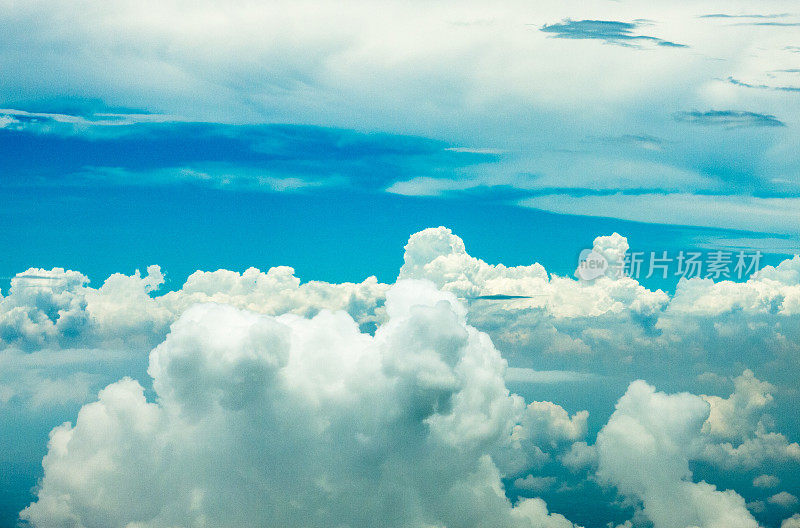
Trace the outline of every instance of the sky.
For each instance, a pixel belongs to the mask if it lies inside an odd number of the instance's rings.
[[[501,2],[293,1],[0,1],[0,417],[0,526],[253,526],[268,516],[284,526],[441,526],[476,526],[490,518],[507,527],[800,527],[796,377],[800,361],[800,85],[800,8],[795,1],[505,1]],[[705,268],[694,277],[679,273],[685,256],[700,252]],[[605,266],[597,276],[582,276],[578,262],[589,253]],[[736,274],[737,257],[759,254],[759,267]],[[641,255],[644,271],[630,278],[613,275]],[[731,260],[724,274],[713,273],[708,260],[722,251]],[[663,275],[651,267],[654,255],[669,260]],[[633,469],[625,463],[625,451],[638,454]],[[431,474],[441,456],[449,471]],[[246,440],[263,432],[263,446]]]

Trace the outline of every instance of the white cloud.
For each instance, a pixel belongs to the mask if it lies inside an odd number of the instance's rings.
[[[520,0],[489,7],[478,2],[451,2],[441,5],[408,6],[398,2],[385,2],[377,12],[360,3],[344,6],[329,2],[315,2],[313,11],[300,4],[285,2],[263,5],[232,1],[224,10],[209,2],[198,3],[189,13],[180,1],[142,3],[121,0],[92,10],[70,9],[71,4],[34,2],[6,7],[1,21],[9,39],[20,42],[27,58],[37,57],[48,67],[35,70],[19,58],[22,52],[10,46],[0,57],[9,70],[9,93],[24,87],[27,92],[58,96],[68,92],[122,106],[132,105],[200,119],[322,122],[356,128],[390,127],[417,133],[454,136],[460,145],[489,145],[506,150],[497,137],[525,144],[533,134],[536,143],[547,143],[550,137],[531,133],[545,128],[558,138],[571,135],[573,122],[598,136],[623,128],[617,135],[638,134],[654,118],[652,110],[642,117],[642,102],[650,102],[649,108],[736,102],[787,105],[785,97],[775,104],[769,97],[725,84],[706,86],[733,73],[738,77],[783,66],[792,54],[781,50],[791,42],[792,28],[771,28],[769,32],[729,26],[717,28],[713,21],[699,19],[696,6],[679,4],[662,5],[638,1],[624,7],[597,1],[573,5],[544,1],[534,9]],[[628,21],[650,19],[648,31],[670,40],[691,45],[691,50],[662,48],[645,50],[605,45],[599,41],[558,39],[537,29],[567,18]],[[746,1],[708,5],[722,11],[748,9]],[[51,54],[53,42],[70,53]],[[90,50],[107,50],[102,59]],[[763,4],[780,10],[779,1]],[[127,44],[123,49],[113,45],[121,39]]]
[[[107,127],[124,126],[141,123],[180,122],[180,118],[173,116],[143,113],[95,113],[88,116],[79,116],[70,114],[58,113],[32,112],[10,108],[0,108],[0,122],[17,124],[17,128],[26,128],[41,132],[52,132],[56,131],[71,132],[76,132],[89,127]]]
[[[31,109],[64,106],[64,93],[73,97],[65,102],[97,101],[96,106],[139,108],[148,113],[105,112],[87,116],[70,116],[65,113],[10,111],[0,122],[12,129],[24,119],[38,119],[78,129],[167,120],[240,123],[289,123],[419,135],[442,140],[456,152],[500,156],[502,161],[466,174],[442,173],[442,179],[423,177],[393,183],[390,191],[408,195],[434,195],[465,187],[510,185],[527,189],[658,190],[674,193],[651,209],[638,198],[613,198],[610,205],[592,197],[570,198],[560,195],[532,198],[527,205],[578,214],[597,214],[646,221],[655,210],[665,211],[652,220],[715,226],[730,223],[730,210],[746,210],[736,223],[747,228],[795,233],[794,198],[714,201],[692,193],[714,191],[740,195],[743,183],[749,188],[796,195],[798,100],[792,93],[735,86],[727,78],[762,84],[794,64],[794,26],[740,26],[698,16],[702,10],[741,11],[751,7],[746,0],[704,3],[704,9],[687,2],[656,3],[637,0],[622,5],[596,0],[572,4],[549,0],[536,3],[514,0],[490,6],[474,1],[413,5],[391,0],[374,9],[368,3],[300,2],[227,2],[224,9],[212,2],[198,2],[188,12],[183,0],[150,1],[117,0],[98,6],[84,2],[7,2],[0,17],[0,66],[7,81],[0,93],[4,101]],[[563,39],[539,29],[569,19],[639,25],[635,32],[690,46],[686,48],[607,45],[595,38]],[[675,113],[716,111],[740,115],[774,115],[788,126],[766,131],[734,130],[674,122]],[[298,188],[300,181],[265,176],[264,186],[274,190]],[[781,0],[762,1],[763,10],[781,11]],[[175,177],[172,169],[151,176]]]
[[[523,204],[551,211],[693,225],[733,227],[797,235],[797,129],[800,100],[791,93],[732,85],[728,77],[759,84],[793,66],[794,26],[739,26],[701,17],[698,6],[685,2],[656,3],[637,0],[622,5],[596,0],[572,4],[549,0],[536,3],[514,0],[490,6],[474,1],[413,5],[391,0],[374,9],[368,3],[300,2],[227,2],[224,9],[212,2],[198,2],[188,12],[182,0],[150,1],[117,0],[98,6],[82,2],[7,2],[0,17],[0,66],[7,81],[0,94],[5,102],[28,110],[8,110],[0,122],[6,128],[87,130],[167,120],[240,124],[286,123],[416,135],[436,139],[456,153],[498,156],[498,162],[435,177],[427,173],[387,185],[392,193],[429,196],[476,187],[510,186],[539,192],[549,189],[662,191],[668,195],[598,197],[554,194],[527,199]],[[208,177],[216,187],[232,181],[275,192],[340,184],[340,179],[293,178],[191,167],[162,167],[145,175],[145,180]],[[604,44],[602,39],[565,39],[539,29],[568,19],[637,24],[636,33],[684,44],[690,48]],[[772,115],[788,125],[767,130],[735,129],[674,122],[675,114],[714,111],[739,115]],[[60,111],[32,112],[36,108],[58,108],[87,101],[97,106],[143,109],[72,116]],[[722,12],[748,10],[747,0],[713,1],[703,7]],[[740,196],[744,187],[750,192],[783,193],[783,199]],[[781,0],[762,1],[765,11],[781,11]],[[130,177],[142,174],[121,174],[106,166],[102,176]],[[727,193],[723,198],[696,194],[706,192]]]
[[[754,478],[752,484],[754,487],[761,488],[771,488],[775,487],[780,484],[780,479],[773,475],[763,474]]]
[[[194,184],[224,190],[246,190],[268,192],[293,192],[324,187],[342,186],[348,183],[345,178],[334,176],[321,177],[310,175],[285,176],[260,169],[236,166],[235,164],[213,164],[189,167],[168,167],[144,171],[134,171],[118,167],[86,167],[78,173],[72,175],[77,184],[83,184],[97,182],[139,186],[147,186],[181,184]]]
[[[157,297],[153,295],[165,281],[159,266],[150,266],[143,277],[138,271],[133,275],[113,274],[97,289],[87,286],[88,278],[78,272],[60,269],[46,270],[32,268],[12,279],[10,293],[0,300],[0,343],[25,350],[48,348],[88,347],[117,344],[147,350],[164,337],[169,325],[187,308],[200,302],[217,302],[243,307],[263,313],[277,314],[289,312],[312,314],[323,308],[348,310],[363,324],[375,323],[387,287],[372,277],[359,284],[336,284],[314,281],[301,284],[290,267],[275,267],[265,273],[253,268],[240,273],[224,270],[213,272],[196,272],[189,277],[181,289]]]
[[[770,384],[756,379],[752,371],[746,369],[743,374],[734,380],[735,392],[727,399],[714,396],[703,396],[710,405],[710,414],[703,427],[704,431],[713,437],[729,440],[743,439],[747,434],[757,428],[764,411],[772,403],[773,398],[770,392],[773,388]]]
[[[450,191],[458,191],[478,187],[482,185],[481,181],[457,180],[453,180],[429,177],[415,177],[409,180],[394,182],[386,189],[386,192],[396,194],[407,196],[440,196]]]
[[[734,380],[735,391],[726,399],[715,396],[702,396],[710,405],[710,413],[702,429],[711,441],[705,448],[701,458],[727,468],[743,467],[748,469],[757,467],[767,460],[800,462],[800,445],[790,441],[782,434],[769,431],[768,425],[773,421],[766,411],[774,403],[771,391],[775,389],[771,384],[758,380],[750,370],[746,370]],[[766,483],[760,477],[752,482]]]
[[[597,451],[595,447],[589,445],[585,442],[581,441],[573,444],[568,451],[561,456],[561,462],[569,469],[574,472],[586,469],[590,469],[596,467],[597,463]]]
[[[798,499],[793,495],[785,491],[783,491],[769,497],[768,502],[772,503],[785,508],[789,508],[794,506],[798,503]]]
[[[549,515],[542,500],[526,499],[512,506],[504,494],[492,452],[517,451],[534,437],[515,431],[518,420],[523,430],[532,416],[540,434],[573,437],[582,427],[552,404],[525,408],[518,396],[509,394],[503,382],[505,363],[487,337],[466,324],[453,294],[439,293],[427,282],[399,282],[387,295],[388,320],[373,336],[361,333],[355,321],[345,313],[323,311],[311,319],[288,314],[276,318],[217,304],[195,305],[175,323],[165,341],[152,351],[149,370],[158,399],[150,404],[138,382],[126,378],[103,389],[97,401],[83,407],[74,426],[68,423],[53,431],[44,464],[45,474],[35,502],[21,514],[35,526],[142,526],[205,525],[252,526],[268,518],[281,525],[418,526],[467,525],[572,527],[572,523],[558,515]]]
[[[683,193],[644,194],[625,194],[578,196],[559,194],[542,195],[522,200],[520,205],[556,213],[614,218],[641,222],[757,231],[798,235],[797,223],[800,198],[763,198],[741,195],[699,195]]]
[[[678,368],[689,377],[730,372],[729,346],[745,366],[750,346],[792,363],[800,333],[797,317],[800,312],[800,259],[795,258],[765,269],[745,283],[699,279],[681,281],[673,295],[647,289],[631,278],[613,279],[613,268],[623,260],[629,244],[621,235],[596,237],[592,248],[611,263],[607,276],[589,282],[551,275],[539,264],[511,267],[489,264],[468,254],[463,241],[446,228],[423,230],[409,238],[399,278],[425,279],[467,301],[469,323],[489,333],[518,370],[509,371],[510,380],[544,382],[544,378],[563,381],[617,375],[621,364],[635,376],[655,376]],[[384,305],[387,286],[372,277],[360,283],[335,284],[313,281],[302,283],[290,267],[277,267],[264,272],[252,268],[240,273],[224,270],[193,273],[179,290],[156,295],[164,279],[159,267],[151,266],[145,275],[111,275],[99,289],[88,286],[86,277],[76,271],[30,269],[12,282],[10,294],[0,298],[0,338],[2,346],[24,351],[71,349],[128,350],[128,357],[138,356],[143,364],[148,351],[165,337],[169,326],[189,307],[202,302],[224,303],[273,316],[288,313],[311,317],[322,309],[345,310],[368,332],[387,319]],[[507,300],[485,300],[492,295],[518,296]]]
[[[259,499],[286,523],[302,509],[314,525],[325,515],[355,525],[366,521],[344,506],[355,499],[386,525],[416,522],[458,524],[467,511],[516,527],[527,516],[545,516],[545,504],[535,499],[511,506],[499,482],[519,483],[518,489],[568,489],[563,479],[591,479],[594,471],[638,503],[657,528],[685,521],[704,526],[753,526],[739,494],[689,480],[688,461],[703,461],[718,471],[749,472],[777,462],[789,470],[800,461],[800,450],[791,433],[778,432],[768,412],[784,413],[791,408],[800,288],[799,258],[787,260],[744,283],[695,279],[681,282],[674,295],[645,289],[633,279],[605,276],[589,282],[551,275],[540,265],[510,267],[489,264],[468,254],[462,240],[443,227],[415,233],[407,245],[399,281],[391,287],[372,278],[358,284],[302,283],[290,267],[193,273],[180,290],[156,295],[165,278],[158,266],[130,276],[114,274],[99,288],[88,287],[86,277],[74,271],[33,269],[12,281],[12,291],[0,300],[0,403],[43,409],[78,403],[123,374],[143,371],[149,349],[155,402],[148,403],[138,382],[126,380],[107,386],[97,402],[84,406],[75,423],[55,430],[45,465],[46,475],[39,501],[28,513],[44,527],[58,519],[109,519],[112,526],[138,519],[145,526],[200,523],[252,524]],[[637,376],[668,382],[725,384],[737,372],[730,396],[658,393],[644,382],[633,383],[593,445],[587,412],[548,401],[526,402],[506,389],[506,382],[519,382],[521,391],[562,391],[575,398]],[[627,239],[617,234],[595,238],[592,248],[614,264],[628,251]],[[513,301],[485,301],[478,297],[496,294],[521,296]],[[710,505],[679,516],[684,502]],[[403,489],[392,508],[375,496],[394,497]],[[546,522],[570,526],[555,516]],[[232,493],[240,489],[255,490],[253,495]],[[751,363],[758,374],[737,366]]]
[[[722,491],[705,482],[692,482],[689,461],[701,442],[701,429],[709,414],[709,406],[702,398],[687,393],[670,395],[656,392],[654,388],[641,381],[633,382],[617,405],[614,413],[598,435],[596,444],[598,452],[598,476],[615,485],[620,492],[641,501],[644,514],[651,520],[656,528],[695,526],[703,528],[741,527],[756,528],[758,524],[746,508],[744,499],[732,490]]]
[[[783,520],[781,524],[781,528],[800,528],[800,514],[795,514],[791,517]]]
[[[613,279],[613,268],[622,261],[629,244],[619,235],[597,237],[592,247],[611,263],[606,277],[587,282],[548,274],[540,264],[510,267],[489,264],[468,254],[462,240],[444,227],[413,234],[407,245],[399,278],[425,279],[467,301],[469,322],[492,336],[516,368],[533,369],[509,372],[513,378],[581,379],[580,372],[596,376],[617,375],[620,364],[629,366],[633,375],[656,375],[659,368],[680,369],[690,377],[730,372],[729,346],[745,366],[750,346],[792,363],[800,333],[797,317],[800,312],[800,259],[795,258],[765,269],[745,283],[693,279],[681,281],[673,295],[647,289],[631,278]],[[112,275],[99,289],[88,286],[86,277],[76,271],[30,269],[12,282],[10,294],[0,298],[0,338],[3,346],[25,351],[68,349],[125,349],[144,360],[147,351],[163,339],[170,324],[195,303],[217,302],[271,315],[290,313],[311,317],[322,309],[346,310],[368,332],[388,317],[384,308],[386,286],[372,277],[360,283],[333,284],[315,281],[302,283],[290,267],[277,267],[264,272],[252,268],[242,273],[223,270],[193,273],[179,290],[155,295],[163,280],[161,269],[152,265],[146,274]],[[486,300],[491,295],[518,296],[507,300]]]

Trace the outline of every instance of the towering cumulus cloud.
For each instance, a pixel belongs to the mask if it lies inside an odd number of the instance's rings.
[[[67,423],[52,432],[39,499],[21,514],[36,526],[126,527],[203,526],[443,526],[572,527],[572,523],[558,515],[549,515],[542,500],[528,498],[512,506],[502,490],[501,474],[524,469],[526,445],[534,438],[521,422],[537,423],[560,418],[557,414],[525,406],[521,398],[510,394],[502,380],[506,364],[487,336],[464,323],[464,310],[452,294],[441,293],[427,282],[403,281],[387,291],[387,321],[372,335],[361,333],[355,321],[346,313],[324,311],[310,319],[292,315],[271,317],[219,304],[202,304],[189,309],[174,323],[166,340],[151,352],[149,371],[158,398],[148,403],[138,382],[126,378],[103,389],[97,401],[82,408],[74,426]],[[519,468],[499,467],[492,454],[514,451]]]

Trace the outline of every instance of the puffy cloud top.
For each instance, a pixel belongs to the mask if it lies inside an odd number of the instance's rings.
[[[155,403],[147,402],[140,384],[127,378],[104,388],[96,402],[83,407],[74,426],[67,423],[52,432],[39,499],[21,514],[35,526],[253,526],[267,519],[284,526],[522,526],[573,527],[563,516],[548,514],[541,499],[526,499],[513,506],[503,493],[502,473],[491,457],[493,452],[523,449],[525,443],[577,438],[585,431],[585,414],[571,418],[553,403],[527,407],[504,387],[503,375],[506,364],[487,336],[464,323],[464,313],[451,293],[439,293],[429,282],[405,281],[390,289],[387,298],[388,319],[373,336],[359,332],[357,323],[346,313],[323,311],[310,319],[291,314],[273,317],[218,304],[201,304],[186,311],[173,325],[165,341],[151,352],[149,369],[157,396]]]

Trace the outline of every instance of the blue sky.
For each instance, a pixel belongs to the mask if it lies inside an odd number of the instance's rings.
[[[373,274],[389,282],[401,264],[400,247],[409,234],[431,225],[447,225],[466,238],[480,257],[514,265],[536,260],[561,274],[570,274],[579,252],[599,233],[624,232],[636,249],[646,251],[745,247],[771,254],[766,264],[793,250],[793,226],[782,224],[787,213],[780,212],[773,233],[758,232],[759,224],[742,215],[725,219],[725,210],[700,218],[698,223],[745,228],[752,225],[751,232],[709,227],[643,223],[635,210],[652,204],[665,210],[652,212],[655,220],[691,218],[695,200],[735,200],[737,195],[669,194],[657,189],[622,190],[613,188],[518,186],[512,181],[430,192],[398,192],[398,186],[416,181],[423,187],[464,182],[482,173],[497,174],[505,168],[505,153],[459,148],[442,140],[386,133],[368,133],[306,125],[240,125],[205,123],[148,122],[96,124],[94,118],[69,114],[6,114],[16,122],[0,131],[0,143],[7,154],[2,159],[5,229],[1,236],[5,246],[18,248],[3,260],[0,270],[5,277],[30,267],[65,267],[81,270],[98,280],[116,271],[142,269],[153,262],[162,265],[177,286],[195,269],[244,269],[250,266],[293,265],[303,277],[334,281],[356,281]],[[599,218],[613,201],[632,204],[615,218]],[[597,200],[597,214],[588,206],[580,216],[564,213],[581,201]],[[341,251],[341,236],[353,241],[351,251]],[[625,138],[625,142],[649,142],[652,138]],[[613,141],[598,141],[602,149],[612,149]]]

